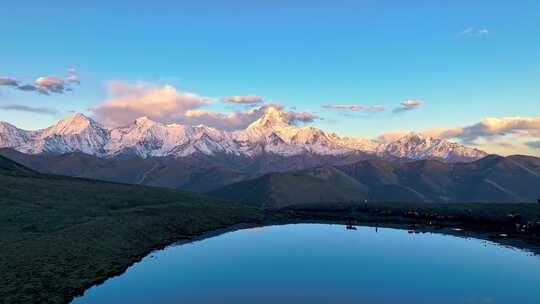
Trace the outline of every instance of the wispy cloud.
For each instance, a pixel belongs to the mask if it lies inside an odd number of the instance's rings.
[[[320,120],[321,118],[317,115],[315,113],[304,111],[305,112],[303,112],[290,111],[285,113],[288,117],[290,122],[294,124],[299,123],[308,123],[313,122],[316,120]]]
[[[35,91],[41,94],[45,95],[49,95],[49,92],[46,90],[31,84],[24,84],[26,85],[21,85],[17,87],[17,89],[22,91],[31,92]]]
[[[492,153],[511,154],[535,154],[540,148],[540,117],[505,117],[503,118],[485,118],[476,123],[465,126],[446,128],[438,128],[423,130],[416,132],[422,135],[430,137],[453,140],[488,151]],[[381,142],[384,143],[392,142],[406,135],[411,131],[397,131],[382,134],[376,138]]]
[[[64,78],[56,76],[42,76],[37,78],[31,83],[22,83],[22,81],[16,79],[11,77],[0,77],[0,86],[9,86],[25,92],[36,92],[40,94],[46,95],[50,95],[52,93],[59,94],[63,94],[67,91],[72,91],[72,85],[81,83],[78,77],[74,68],[71,68],[67,71],[71,74]]]
[[[401,102],[399,107],[394,109],[393,112],[396,113],[402,113],[421,108],[424,104],[424,102],[420,100],[410,99]]]
[[[0,109],[2,110],[13,111],[26,112],[40,114],[50,115],[55,116],[59,114],[59,111],[51,108],[41,107],[34,107],[23,105],[16,104],[13,104],[9,105],[0,105]]]
[[[385,107],[381,105],[368,105],[348,104],[327,104],[329,105],[324,105],[323,108],[332,109],[344,110],[355,111],[384,111]]]
[[[18,86],[18,81],[16,79],[8,77],[0,77],[0,86]]]
[[[473,143],[477,140],[482,139],[486,139],[491,140],[495,138],[510,135],[521,137],[535,137],[540,138],[540,117],[507,117],[505,118],[484,118],[479,122],[468,126],[449,128],[438,128],[425,130],[418,132],[426,136],[445,139],[455,138],[467,143]],[[385,142],[399,137],[407,133],[407,130],[382,134],[379,139]]]
[[[36,86],[48,92],[56,93],[58,94],[62,94],[64,93],[66,88],[66,84],[65,80],[59,77],[53,76],[45,76],[41,77],[38,77],[34,82]]]
[[[66,78],[66,79],[68,82],[73,83],[80,84],[80,82],[79,78],[75,75],[71,75]]]
[[[222,101],[238,104],[259,104],[263,102],[263,98],[260,96],[255,96],[251,95],[253,96],[227,96],[222,98]]]
[[[482,119],[479,123],[461,128],[454,128],[452,132],[447,135],[448,136],[460,138],[466,142],[473,142],[478,139],[484,137],[492,138],[493,137],[509,135],[514,135],[522,137],[540,137],[540,117],[507,117],[505,118],[488,118]]]
[[[458,37],[475,37],[487,35],[491,32],[487,29],[488,28],[482,27],[478,28],[474,27],[470,27],[458,33]]]

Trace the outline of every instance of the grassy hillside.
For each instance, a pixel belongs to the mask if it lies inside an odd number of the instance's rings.
[[[253,208],[219,202],[204,196],[167,189],[153,188],[39,174],[4,158],[0,157],[0,230],[2,234],[0,241],[0,297],[2,303],[67,303],[73,295],[96,283],[121,272],[128,266],[153,249],[170,243],[175,240],[189,238],[208,231],[243,222],[252,222],[260,219],[258,211]]]
[[[319,202],[323,203],[358,201],[367,198],[365,187],[360,183],[356,181],[342,172],[332,167],[321,167],[313,169],[296,172],[276,173],[269,174],[258,178],[237,183],[232,185],[226,186],[216,191],[210,192],[209,195],[225,199],[246,202],[268,209],[275,209],[295,205]]]

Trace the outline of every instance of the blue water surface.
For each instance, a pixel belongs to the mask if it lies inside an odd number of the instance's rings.
[[[90,303],[272,303],[439,303],[540,303],[540,258],[524,251],[500,246],[479,239],[469,239],[433,233],[411,234],[404,230],[384,228],[360,227],[356,230],[347,230],[341,225],[317,224],[292,224],[234,231],[200,241],[166,248],[152,253],[131,267],[124,273],[86,291],[84,295],[74,300],[75,304]]]

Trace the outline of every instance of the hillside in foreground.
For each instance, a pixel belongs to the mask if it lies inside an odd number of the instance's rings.
[[[259,215],[255,209],[231,204],[224,204],[204,196],[167,189],[109,183],[75,178],[39,174],[0,156],[0,230],[2,234],[0,241],[0,298],[3,303],[68,303],[72,297],[92,285],[121,272],[128,266],[152,250],[180,239],[187,239],[205,232],[241,223],[258,221]]]

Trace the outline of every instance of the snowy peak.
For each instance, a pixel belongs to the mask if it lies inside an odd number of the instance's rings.
[[[0,148],[18,146],[28,143],[31,139],[31,132],[25,131],[20,129],[8,123],[4,122],[0,122]]]
[[[264,111],[263,115],[258,119],[254,122],[248,126],[248,129],[277,129],[291,126],[289,119],[286,113],[283,112],[276,107],[272,106],[268,106]]]
[[[160,123],[158,123],[152,120],[149,117],[145,116],[144,116],[142,117],[137,118],[134,122],[135,125],[140,126],[150,127]]]
[[[429,147],[437,144],[441,142],[441,139],[432,138],[430,137],[426,137],[420,134],[412,132],[386,145],[385,150],[390,151],[401,151],[406,153],[410,153],[416,150],[424,150]]]
[[[118,128],[106,129],[90,118],[80,113],[73,114],[45,130],[31,131],[24,131],[6,123],[0,123],[0,147],[10,147],[24,153],[36,154],[45,152],[59,154],[75,152],[81,152],[101,157],[133,156],[142,158],[155,157],[186,157],[194,154],[246,156],[252,158],[270,154],[284,157],[306,155],[330,156],[342,158],[355,157],[372,157],[405,160],[436,159],[451,162],[476,160],[488,155],[484,152],[440,139],[427,137],[416,133],[411,133],[395,141],[385,145],[370,139],[343,137],[333,134],[329,134],[320,129],[310,126],[298,127],[291,124],[288,115],[276,107],[269,106],[260,117],[243,131],[227,132],[202,125],[192,126],[177,124],[165,124],[154,121],[147,117],[138,118],[130,125]]]
[[[60,121],[54,125],[46,129],[35,131],[24,131],[31,136],[29,140],[20,145],[14,146],[10,146],[24,153],[30,153],[34,154],[43,152],[56,153],[82,152],[87,154],[100,155],[102,152],[102,147],[108,139],[108,131],[99,124],[90,118],[80,113],[75,113]]]
[[[79,113],[75,113],[60,121],[55,125],[47,129],[46,128],[46,133],[59,135],[78,134],[90,128],[102,128],[98,123],[83,114]]]
[[[479,159],[488,155],[488,154],[482,151],[464,146],[457,143],[447,141],[442,139],[424,136],[417,133],[410,133],[405,136],[387,144],[382,152],[382,156],[388,158],[397,158],[418,160],[421,159],[438,159],[453,162],[470,161]]]

